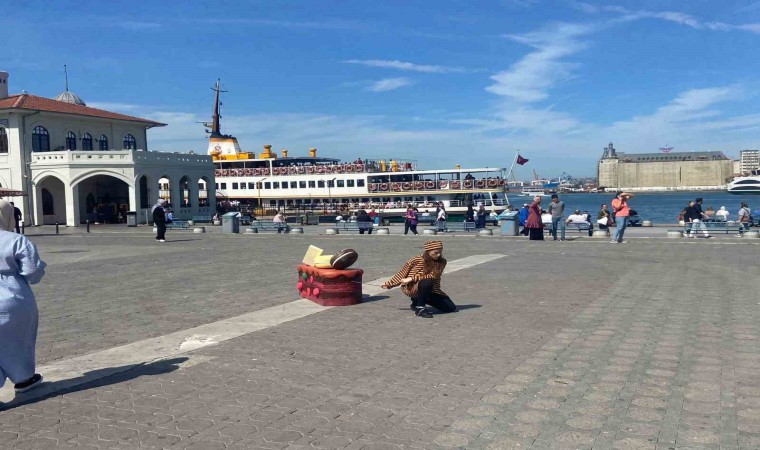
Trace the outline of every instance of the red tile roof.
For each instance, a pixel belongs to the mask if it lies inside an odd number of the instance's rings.
[[[26,94],[14,95],[0,100],[0,109],[18,109],[50,112],[79,115],[109,119],[139,122],[151,126],[165,126],[166,124],[136,117],[69,103],[47,98]]]

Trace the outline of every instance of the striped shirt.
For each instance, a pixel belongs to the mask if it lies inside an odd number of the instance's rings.
[[[433,270],[427,273],[424,272],[425,261],[421,255],[410,258],[401,270],[385,282],[383,286],[389,289],[400,285],[403,278],[411,277],[415,281],[426,279],[433,279],[433,292],[440,295],[447,295],[441,289],[440,283],[443,272],[446,265],[446,260],[442,258],[437,261],[433,261]]]

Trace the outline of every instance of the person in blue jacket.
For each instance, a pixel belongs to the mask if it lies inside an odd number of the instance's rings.
[[[519,211],[519,224],[522,228],[523,227],[520,233],[527,236],[528,235],[528,231],[525,227],[526,222],[529,214],[529,204],[525,203],[521,209]]]

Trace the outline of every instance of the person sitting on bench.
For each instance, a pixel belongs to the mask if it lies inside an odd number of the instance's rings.
[[[383,289],[390,289],[396,286],[402,286],[402,292],[411,298],[411,308],[417,317],[432,318],[432,313],[425,305],[430,305],[444,313],[457,312],[457,308],[449,296],[442,291],[440,286],[441,278],[447,262],[442,256],[443,248],[443,241],[428,241],[423,245],[424,251],[421,255],[415,256],[408,260],[401,270],[382,285]]]

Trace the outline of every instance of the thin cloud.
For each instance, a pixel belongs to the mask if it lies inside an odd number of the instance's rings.
[[[555,85],[572,77],[572,69],[576,67],[575,64],[562,61],[562,59],[587,48],[587,44],[579,39],[583,36],[592,32],[594,27],[577,24],[561,24],[551,29],[533,32],[521,35],[509,35],[505,37],[535,48],[535,51],[531,52],[515,63],[507,70],[495,74],[491,78],[495,83],[485,89],[495,94],[508,97],[520,103],[527,103],[540,101],[548,98],[548,90]]]
[[[366,90],[373,92],[384,92],[394,90],[403,87],[411,85],[413,83],[410,79],[403,77],[399,77],[397,78],[388,78],[377,81],[368,86]]]
[[[599,7],[590,4],[578,2],[571,5],[577,9],[592,14],[607,12],[621,15],[616,21],[627,22],[648,19],[656,19],[678,24],[698,30],[723,31],[743,31],[760,34],[760,23],[738,24],[731,24],[723,22],[714,22],[704,21],[686,13],[675,11],[631,10],[621,6],[611,5]]]
[[[139,31],[156,30],[162,28],[162,24],[150,22],[141,22],[129,21],[123,22],[115,21],[114,26],[120,28],[132,31]]]
[[[342,62],[348,64],[354,64],[372,67],[388,68],[400,70],[428,73],[465,73],[469,71],[461,67],[455,67],[436,65],[424,65],[408,62],[396,60],[364,60],[351,59]]]

